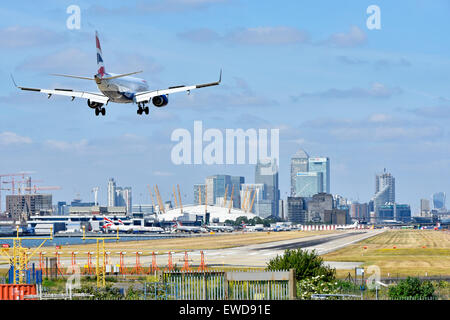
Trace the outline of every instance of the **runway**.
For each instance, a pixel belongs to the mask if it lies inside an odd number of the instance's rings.
[[[246,268],[251,267],[258,268],[265,267],[269,261],[278,255],[282,255],[286,249],[295,249],[299,248],[310,251],[314,250],[320,255],[337,250],[341,248],[384,232],[383,228],[375,230],[341,230],[331,234],[325,234],[287,240],[264,243],[260,244],[246,245],[223,249],[203,250],[206,266],[211,269],[217,267],[227,267]],[[201,250],[187,250],[189,265],[198,266],[201,260]],[[152,263],[152,255],[143,248],[135,248],[144,252],[140,257],[140,263],[147,269]],[[355,262],[341,263],[329,261],[325,262],[336,269],[351,269],[361,263]],[[172,263],[181,268],[184,264],[185,252],[172,253]],[[156,259],[158,267],[162,269],[168,264],[168,253],[160,254],[156,254]],[[124,258],[125,263],[128,268],[134,267],[136,259],[136,255],[132,252],[128,252]],[[61,257],[61,263],[63,267],[68,267],[71,263],[71,259],[66,257]],[[116,254],[110,257],[110,264],[119,264],[119,258]],[[76,262],[81,266],[87,263],[86,259],[79,257]],[[0,267],[7,267],[6,263]],[[93,258],[95,261],[95,254]]]

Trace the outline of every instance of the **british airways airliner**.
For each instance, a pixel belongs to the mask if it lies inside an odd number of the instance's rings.
[[[17,86],[16,82],[12,79],[15,86],[22,90],[40,92],[48,94],[48,99],[53,95],[68,96],[72,98],[72,102],[76,98],[82,98],[87,99],[87,103],[89,107],[95,110],[95,115],[105,115],[106,111],[104,106],[109,102],[122,103],[136,103],[138,107],[137,114],[149,114],[149,107],[145,105],[152,102],[155,107],[165,107],[168,103],[168,98],[169,94],[180,92],[189,92],[192,90],[212,86],[219,85],[221,81],[222,71],[220,73],[219,80],[215,82],[201,84],[188,86],[183,85],[170,87],[168,89],[156,90],[150,90],[146,80],[136,78],[130,76],[142,72],[140,71],[124,74],[107,73],[105,69],[98,33],[96,32],[97,63],[98,71],[93,78],[70,75],[54,74],[53,75],[72,78],[95,81],[100,92],[93,92],[77,91],[70,89],[50,89],[30,88]]]

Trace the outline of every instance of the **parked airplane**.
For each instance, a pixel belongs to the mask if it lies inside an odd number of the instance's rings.
[[[243,232],[244,231],[252,232],[259,231],[264,231],[264,227],[261,225],[249,226],[244,223],[242,223]]]
[[[212,225],[208,225],[205,227],[209,230],[219,232],[233,232],[234,230],[234,228],[230,226],[224,226]]]
[[[358,222],[357,220],[354,224],[350,225],[337,226],[336,229],[339,230],[354,229],[356,229],[358,226]]]
[[[212,86],[219,85],[221,81],[222,72],[220,72],[219,80],[215,82],[201,84],[188,86],[182,85],[169,87],[168,89],[156,90],[150,90],[146,80],[129,76],[142,72],[140,71],[123,74],[107,73],[104,65],[101,47],[97,32],[96,33],[97,63],[98,71],[92,78],[72,75],[54,74],[52,75],[72,78],[95,81],[100,92],[92,92],[78,91],[70,89],[52,89],[30,88],[18,86],[11,74],[14,85],[21,90],[32,91],[46,93],[49,99],[53,95],[59,95],[71,97],[72,101],[76,98],[82,98],[87,99],[87,103],[90,108],[95,109],[96,117],[100,114],[105,115],[106,111],[103,106],[108,104],[108,102],[123,103],[136,103],[138,107],[137,114],[141,115],[149,113],[149,107],[145,105],[152,102],[155,107],[165,107],[168,103],[168,98],[169,94],[180,92],[189,92],[192,90]]]
[[[199,233],[207,232],[207,231],[204,227],[196,226],[184,226],[178,221],[174,221],[174,226],[173,224],[174,229],[173,230],[174,232],[179,231],[192,233],[190,232]]]
[[[118,219],[119,225],[117,225],[111,220],[104,216],[104,220],[109,223],[103,225],[105,229],[111,232],[117,232],[117,230],[120,232],[134,233],[138,233],[155,232],[160,233],[164,232],[164,229],[159,227],[142,226],[132,225],[125,225],[119,218],[119,221]]]

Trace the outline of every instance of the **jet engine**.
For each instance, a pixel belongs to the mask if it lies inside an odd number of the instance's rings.
[[[168,103],[168,96],[166,95],[159,95],[161,96],[156,96],[152,98],[152,103],[157,107],[163,107],[167,105]]]

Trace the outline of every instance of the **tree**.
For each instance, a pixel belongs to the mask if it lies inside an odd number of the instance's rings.
[[[330,282],[335,280],[336,270],[325,265],[324,266],[323,260],[314,250],[310,252],[300,249],[287,249],[282,256],[278,256],[268,262],[266,269],[271,271],[280,270],[288,270],[292,268],[295,269],[296,280],[299,281],[312,277],[321,276],[321,281]]]
[[[402,299],[406,298],[421,299],[426,299],[435,298],[434,290],[435,291],[433,284],[429,281],[420,281],[420,279],[413,277],[409,277],[406,279],[401,281],[396,285],[389,288],[388,294],[391,299]]]

